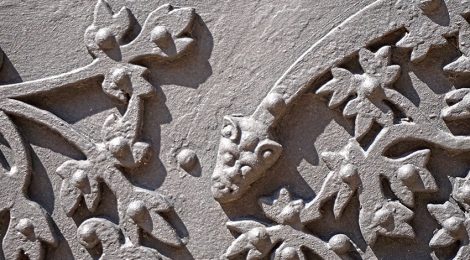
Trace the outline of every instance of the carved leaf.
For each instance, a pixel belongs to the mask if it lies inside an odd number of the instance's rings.
[[[142,230],[147,235],[159,240],[164,243],[172,246],[179,247],[186,243],[185,239],[180,237],[177,233],[175,228],[163,214],[171,210],[172,206],[168,200],[160,194],[140,189],[136,190],[135,199],[128,204],[125,211],[125,215],[123,216],[125,225],[124,226],[126,234],[128,234],[136,244],[139,238],[134,235]]]
[[[82,197],[89,211],[94,212],[97,208],[100,202],[101,194],[100,182],[95,174],[92,172],[93,170],[91,163],[87,161],[82,161],[70,160],[65,162],[57,168],[56,173],[63,179],[60,194],[63,208],[68,216],[72,216],[77,208]]]
[[[332,68],[331,72],[334,78],[321,87],[316,91],[316,94],[323,95],[332,93],[330,100],[328,105],[330,109],[334,109],[343,103],[349,96],[353,95],[356,91],[355,86],[359,83],[352,73],[345,69],[341,68]]]
[[[420,9],[416,8],[410,11],[410,15],[407,19],[408,23],[406,26],[408,31],[404,37],[397,42],[396,46],[406,48],[412,48],[411,57],[411,62],[419,62],[424,59],[431,49],[443,45],[447,43],[445,37],[453,34],[457,29],[452,22],[447,26],[436,23],[429,17],[438,12],[446,13],[446,15],[449,15],[445,9],[445,2],[440,0],[438,1],[433,1],[433,4],[429,5],[421,4]],[[412,9],[411,4],[408,8]]]
[[[283,188],[277,192],[274,198],[266,197],[260,199],[259,201],[264,212],[267,217],[279,223],[284,224],[296,222],[300,222],[299,216],[300,212],[303,208],[304,205],[302,200],[293,200],[292,196],[288,190]]]
[[[429,244],[432,247],[446,247],[463,238],[468,236],[467,231],[465,225],[465,216],[458,206],[448,201],[441,205],[436,204],[432,204],[428,205],[428,210],[431,214],[437,221],[442,228],[435,233]]]
[[[375,122],[383,126],[389,126],[393,124],[393,117],[392,110],[387,106],[382,103],[377,104],[373,103],[368,99],[364,97],[358,97],[348,102],[343,111],[343,115],[348,118],[355,117],[355,137],[360,138],[364,136],[371,128],[374,122]]]
[[[445,229],[441,229],[436,232],[432,238],[429,243],[429,246],[436,248],[442,247],[446,247],[451,245],[457,241],[457,239],[453,236],[446,230]]]
[[[269,254],[271,250],[274,245],[270,237],[269,232],[264,226],[252,229],[245,233],[244,233],[237,237],[227,249],[223,256],[228,259],[233,259],[247,252],[247,259],[261,259]]]
[[[195,17],[194,9],[190,8],[177,8],[170,5],[163,5],[151,13],[149,15],[145,22],[139,35],[131,43],[124,47],[124,51],[128,56],[129,61],[144,59],[150,59],[173,58],[180,56],[188,50],[194,45],[194,39],[190,38]]]
[[[365,73],[367,75],[377,80],[382,87],[389,85],[397,80],[400,72],[400,65],[390,65],[391,61],[391,46],[384,46],[375,53],[363,48],[359,51],[359,62]]]
[[[150,211],[150,215],[152,220],[153,226],[151,230],[147,229],[143,230],[152,235],[155,238],[166,244],[176,247],[180,247],[184,245],[185,241],[178,235],[175,228],[164,218],[158,213],[154,211]],[[144,227],[146,226],[141,226]]]
[[[341,187],[336,196],[334,204],[333,211],[335,218],[338,219],[341,217],[344,210],[350,201],[354,194],[355,190],[351,189],[351,187],[345,183],[344,182],[341,186]]]
[[[407,222],[411,220],[414,214],[411,210],[406,207],[399,202],[395,201],[390,201],[383,203],[382,207],[374,212],[370,212],[366,209],[361,209],[359,221],[361,231],[368,245],[374,245],[379,234],[390,237],[409,238],[414,238],[415,234],[411,226]]]
[[[81,195],[82,195],[79,189],[72,185],[70,183],[68,180],[63,180],[62,182],[60,194],[61,206],[62,204],[63,209],[68,217],[70,217],[74,214],[80,203],[81,199]]]
[[[453,76],[464,75],[470,73],[470,25],[467,21],[462,21],[459,32],[459,49],[463,55],[461,57],[449,64],[444,67],[444,71]]]
[[[435,180],[431,173],[425,168],[430,156],[430,150],[426,149],[420,151],[416,151],[402,158],[396,159],[390,161],[392,165],[396,165],[396,170],[388,171],[385,173],[389,176],[391,188],[394,193],[400,200],[404,204],[409,207],[414,207],[414,192],[436,192],[438,188]]]
[[[454,259],[469,259],[470,257],[470,247],[469,245],[465,245],[461,247],[457,253]]]
[[[465,119],[470,118],[470,88],[459,89],[453,90],[445,94],[445,99],[449,106],[443,109],[441,113],[442,118],[448,120],[452,120]]]
[[[242,220],[238,221],[230,221],[226,223],[227,228],[230,230],[242,234],[240,233],[245,233],[252,229],[257,228],[263,228],[266,226],[259,222],[251,220]]]
[[[45,252],[42,243],[52,246],[57,246],[57,241],[47,214],[37,203],[30,201],[23,200],[18,202],[10,212],[10,224],[3,242],[3,248],[4,254],[7,259],[18,259],[19,254],[23,254],[29,257],[29,259],[43,259]]]
[[[438,222],[441,226],[448,219],[454,216],[461,217],[459,218],[464,218],[464,214],[463,213],[459,208],[459,207],[450,202],[446,202],[442,205],[438,204],[430,204],[427,206],[428,210],[430,213]]]
[[[131,28],[131,14],[130,10],[123,6],[118,13],[114,13],[108,3],[104,0],[98,0],[94,10],[94,19],[92,24],[87,29],[84,36],[85,43],[89,51],[95,56],[99,54],[100,50],[108,50],[117,48],[123,41],[125,36]]]
[[[470,211],[470,183],[469,176],[468,174],[466,178],[461,178],[457,177],[454,182],[452,193],[452,197],[462,206],[464,207],[467,212]]]

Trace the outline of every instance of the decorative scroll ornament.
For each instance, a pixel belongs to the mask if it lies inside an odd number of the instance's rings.
[[[21,259],[24,254],[30,259],[44,259],[45,248],[57,246],[57,239],[50,217],[39,205],[28,199],[26,192],[32,172],[30,153],[11,118],[18,117],[34,122],[58,134],[84,154],[85,160],[67,160],[56,171],[62,180],[59,200],[67,216],[73,218],[78,208],[85,207],[92,213],[99,209],[105,184],[116,198],[119,215],[119,223],[111,223],[108,219],[92,218],[78,224],[77,238],[86,249],[102,248],[101,259],[165,259],[157,250],[142,246],[141,239],[143,235],[154,238],[169,246],[180,247],[187,243],[187,237],[180,235],[167,216],[174,210],[171,201],[157,192],[136,187],[124,176],[132,173],[131,169],[147,164],[152,157],[151,144],[141,138],[145,99],[156,95],[154,88],[147,80],[149,72],[143,64],[163,62],[175,62],[196,47],[196,41],[192,34],[196,14],[192,8],[177,8],[165,4],[149,14],[138,35],[129,41],[129,37],[134,21],[130,10],[124,7],[115,14],[105,0],[98,0],[94,12],[94,20],[84,34],[86,46],[94,59],[91,64],[64,74],[38,80],[4,86],[0,86],[0,131],[12,150],[14,162],[0,175],[1,189],[0,193],[1,211],[9,211],[10,223],[3,242],[3,251],[6,259]],[[127,105],[124,114],[111,113],[104,122],[99,139],[81,131],[62,119],[49,112],[20,101],[21,97],[66,90],[90,79],[98,79],[104,92],[116,102]],[[0,50],[0,59],[3,54]]]
[[[395,85],[403,76],[400,66],[425,66],[433,54],[444,48],[453,48],[455,41],[461,56],[441,67],[441,72],[451,82],[458,81],[467,86],[470,73],[469,53],[470,8],[467,1],[421,0],[412,1],[390,0],[378,0],[344,22],[316,43],[296,61],[277,82],[251,116],[226,116],[219,147],[217,164],[212,177],[212,191],[215,199],[224,206],[241,198],[256,184],[267,175],[274,173],[283,149],[282,139],[277,136],[281,121],[301,96],[314,94],[327,101],[327,106],[353,122],[354,132],[346,146],[337,151],[321,151],[321,158],[328,170],[323,178],[323,185],[312,200],[293,199],[287,189],[283,188],[272,197],[259,199],[266,221],[246,219],[228,222],[227,227],[238,236],[228,248],[224,257],[231,260],[241,256],[247,259],[307,259],[305,252],[309,251],[325,259],[375,259],[374,247],[379,237],[394,239],[414,239],[415,197],[420,193],[437,193],[441,188],[428,168],[432,150],[427,148],[416,148],[392,159],[388,151],[396,145],[413,141],[423,143],[454,153],[470,152],[470,138],[455,135],[441,126],[448,122],[470,118],[470,88],[455,89],[442,96],[442,102],[447,104],[440,112],[440,117],[426,115],[401,91],[395,90]],[[429,211],[441,227],[428,243],[432,249],[455,246],[459,248],[452,257],[459,259],[470,259],[468,247],[470,196],[470,181],[466,178],[450,178],[454,186],[448,202],[437,205],[427,201]],[[357,222],[361,238],[339,233],[320,238],[308,225],[327,221],[325,205],[332,205],[332,216],[340,221],[346,209],[352,205],[355,199],[359,205]],[[392,63],[392,55],[397,52],[409,54],[408,58],[400,65]],[[357,246],[363,240],[366,246]]]

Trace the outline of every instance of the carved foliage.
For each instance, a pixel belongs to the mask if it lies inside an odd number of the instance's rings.
[[[318,87],[314,93],[327,99],[329,109],[341,109],[344,117],[354,119],[354,136],[341,151],[321,152],[322,160],[330,171],[324,179],[322,188],[309,203],[301,199],[294,200],[284,187],[272,198],[260,198],[261,207],[270,224],[254,220],[231,221],[226,225],[234,232],[240,234],[226,251],[225,257],[230,258],[245,254],[247,259],[257,259],[270,256],[274,259],[304,259],[302,248],[309,248],[322,258],[369,259],[374,254],[368,249],[373,248],[379,236],[410,239],[416,237],[411,221],[415,216],[415,193],[435,193],[439,188],[434,177],[427,168],[431,153],[430,149],[418,149],[391,159],[385,154],[389,148],[397,143],[409,140],[418,140],[455,151],[468,151],[470,143],[468,137],[457,137],[441,129],[420,112],[418,107],[393,88],[400,76],[400,67],[391,63],[392,52],[397,49],[409,50],[409,62],[416,64],[426,60],[431,51],[450,44],[453,38],[458,38],[458,48],[462,54],[458,59],[443,67],[442,72],[452,81],[456,79],[466,82],[470,71],[468,60],[469,9],[462,1],[425,0],[421,1],[393,1],[392,5],[385,1],[378,1],[344,23],[330,34],[311,47],[274,86],[271,92],[261,103],[255,113],[248,118],[262,124],[258,129],[262,129],[264,135],[274,140],[277,124],[283,114],[272,113],[267,106],[272,95],[277,95],[280,99],[278,103],[290,107],[300,95]],[[468,242],[470,198],[470,182],[468,177],[451,179],[454,184],[452,195],[448,202],[439,205],[429,204],[428,210],[442,228],[436,231],[430,242],[432,248],[447,247],[458,243],[459,249],[454,259],[466,259],[470,257]],[[326,202],[333,201],[332,213],[336,219],[341,219],[343,213],[353,199],[357,199],[360,206],[358,220],[360,232],[367,245],[367,249],[362,252],[346,234],[336,234],[326,242],[318,238],[306,226],[312,222],[319,223],[324,220]],[[329,50],[334,38],[349,37],[348,30],[354,30],[363,14],[378,20],[386,16],[394,17],[389,24],[380,28],[368,28],[379,38],[372,38],[359,47],[348,41],[337,41],[344,44]],[[469,88],[450,90],[442,99],[449,104],[441,112],[440,120],[457,120],[469,118]],[[359,67],[360,74],[347,69],[343,62],[355,58]],[[326,75],[332,75],[331,79],[321,86],[315,85],[315,80],[322,81]],[[369,136],[375,123],[380,126],[379,132]],[[318,75],[309,73],[320,67],[322,62],[326,63],[324,71],[317,69]],[[242,136],[247,129],[239,126],[237,136]],[[336,53],[347,49],[345,57],[335,57]],[[367,136],[372,139],[365,147],[361,142]],[[277,120],[265,120],[270,113]],[[397,37],[391,41],[390,32],[394,32]],[[314,53],[325,53],[325,59]],[[225,146],[223,139],[218,151]],[[218,162],[224,159],[219,152]],[[375,10],[378,14],[370,15],[371,10]],[[301,237],[301,243],[292,242]]]
[[[95,212],[100,206],[105,184],[116,198],[120,222],[116,224],[104,219],[91,218],[78,225],[78,238],[85,247],[90,249],[100,245],[103,251],[100,259],[134,258],[161,259],[166,258],[153,249],[142,246],[141,236],[151,237],[173,247],[182,247],[187,241],[187,237],[181,237],[168,216],[173,210],[172,203],[164,196],[157,192],[136,187],[124,175],[131,174],[133,169],[149,162],[152,155],[151,144],[141,139],[141,128],[143,124],[145,99],[155,95],[154,87],[147,81],[147,68],[134,62],[173,62],[184,54],[189,54],[190,47],[196,44],[191,35],[195,16],[193,8],[175,8],[170,5],[165,5],[150,13],[139,34],[132,38],[134,19],[130,10],[125,7],[115,14],[105,0],[98,0],[94,12],[94,20],[85,33],[85,44],[94,60],[90,65],[54,77],[11,85],[2,86],[0,110],[0,129],[13,151],[14,162],[9,171],[0,175],[1,187],[0,196],[2,203],[1,211],[10,211],[10,224],[3,243],[3,250],[7,259],[19,259],[23,253],[31,259],[44,259],[45,245],[55,246],[57,242],[48,216],[40,206],[28,199],[26,193],[32,169],[28,152],[19,133],[8,115],[18,116],[37,123],[60,135],[84,154],[87,159],[65,161],[55,172],[63,179],[60,192],[60,202],[67,216],[72,218],[80,207],[85,207],[91,212]],[[99,139],[80,131],[54,114],[11,98],[26,95],[31,95],[74,87],[76,82],[102,77],[102,90],[112,99],[126,106],[124,115],[112,113],[104,121]]]

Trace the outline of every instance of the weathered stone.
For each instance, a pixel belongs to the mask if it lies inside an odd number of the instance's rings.
[[[173,4],[150,1],[39,1],[20,2],[7,0],[0,3],[0,143],[2,172],[0,176],[0,259],[430,259],[470,259],[470,153],[470,3],[465,0],[421,0],[309,1],[305,0],[257,1],[177,1]]]

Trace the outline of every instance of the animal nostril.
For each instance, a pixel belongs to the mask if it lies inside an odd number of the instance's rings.
[[[212,176],[211,180],[214,182],[219,182],[220,180],[220,176],[216,175],[217,176]]]

